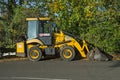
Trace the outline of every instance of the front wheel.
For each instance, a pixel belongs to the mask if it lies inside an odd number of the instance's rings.
[[[68,61],[70,61],[74,59],[75,57],[75,52],[74,48],[69,46],[66,46],[62,48],[60,52],[60,56],[63,60]]]
[[[37,47],[31,47],[28,52],[27,55],[29,60],[32,61],[38,61],[42,58],[42,54],[41,50]]]

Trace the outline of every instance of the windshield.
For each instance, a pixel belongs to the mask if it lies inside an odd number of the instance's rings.
[[[51,31],[52,26],[52,22],[50,21],[40,21],[39,24],[39,33],[50,33]]]
[[[46,33],[57,32],[57,24],[55,22],[49,21],[40,21],[39,24],[39,33]]]

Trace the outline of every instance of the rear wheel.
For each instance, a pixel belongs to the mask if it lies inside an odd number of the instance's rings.
[[[42,51],[37,47],[31,47],[28,52],[27,55],[29,60],[34,61],[39,61],[42,57]]]
[[[74,48],[73,48],[69,46],[66,46],[62,48],[60,52],[60,56],[63,60],[68,61],[70,61],[74,59],[75,57],[75,52]]]

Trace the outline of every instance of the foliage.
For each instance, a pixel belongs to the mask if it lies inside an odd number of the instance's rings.
[[[7,15],[5,12],[4,15],[1,17],[0,18],[0,42],[1,46],[10,47],[14,47],[16,42],[20,35],[25,34],[26,32],[26,25],[25,18],[28,17],[46,17],[46,16],[54,18],[60,27],[62,29],[75,35],[77,35],[82,38],[84,39],[91,44],[100,48],[105,51],[109,53],[120,53],[120,0],[7,0],[9,1],[8,4],[4,2],[3,3],[2,0],[0,2],[0,4],[8,6],[10,6],[5,8],[7,11]]]
[[[50,9],[51,14],[57,14],[57,16],[52,16],[57,20],[59,20],[61,28],[73,34],[78,35],[82,38],[86,40],[88,42],[96,46],[109,53],[119,53],[120,51],[120,4],[119,0],[84,0],[54,0],[56,1],[52,1],[50,5],[52,7],[49,7]]]
[[[25,35],[27,30],[26,28],[27,25],[25,19],[26,21],[26,17],[38,17],[42,16],[42,12],[40,15],[40,11],[43,11],[43,8],[40,7],[43,7],[44,4],[42,2],[42,5],[37,5],[42,1],[40,0],[35,0],[37,1],[31,0],[8,0],[8,2],[6,2],[0,1],[0,5],[4,5],[1,7],[0,8],[4,8],[6,11],[5,13],[3,10],[3,14],[4,15],[0,16],[0,34],[1,32],[0,39],[0,47],[11,48],[15,48],[16,43],[20,37],[21,36]],[[4,6],[6,7],[3,7]]]

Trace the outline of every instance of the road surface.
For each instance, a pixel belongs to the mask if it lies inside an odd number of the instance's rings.
[[[120,61],[110,61],[106,62],[98,61],[90,61],[80,60],[68,62],[59,60],[45,60],[37,62],[33,62],[26,60],[22,60],[24,61],[16,61],[0,62],[0,80],[120,80]]]

